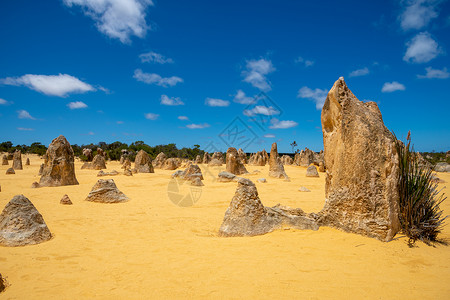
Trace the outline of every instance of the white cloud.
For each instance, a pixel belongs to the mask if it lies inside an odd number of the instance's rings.
[[[290,120],[285,120],[281,121],[275,118],[271,120],[272,125],[268,127],[271,129],[285,129],[294,127],[298,125],[298,123],[294,121]]]
[[[354,77],[363,76],[369,74],[369,69],[367,67],[363,67],[365,68],[355,70],[350,73],[349,76],[350,77]]]
[[[146,113],[148,114],[145,114],[145,118],[151,120],[156,120],[159,116],[159,114],[150,113]]]
[[[163,105],[173,106],[184,105],[184,102],[178,97],[169,97],[166,95],[162,95],[161,98],[160,104]]]
[[[4,99],[0,98],[0,105],[6,105],[10,104],[10,102]]]
[[[17,127],[17,130],[22,131],[33,131],[36,129],[33,128],[29,128]]]
[[[81,81],[77,78],[67,74],[51,75],[41,75],[27,74],[20,77],[8,77],[0,80],[0,83],[8,85],[21,86],[25,86],[31,89],[42,93],[46,95],[64,97],[71,93],[84,93],[90,91],[95,91],[96,89],[91,85]]]
[[[183,81],[183,79],[179,77],[175,76],[169,77],[161,77],[160,75],[153,73],[145,73],[141,71],[143,70],[137,69],[136,68],[133,78],[134,78],[139,81],[149,84],[155,84],[163,87],[174,86],[178,83],[184,82]]]
[[[387,93],[397,91],[402,91],[406,89],[404,85],[396,81],[392,81],[394,82],[388,82],[384,83],[383,87],[382,88],[382,92]]]
[[[244,76],[244,81],[249,83],[253,86],[263,91],[267,91],[271,90],[270,83],[266,77],[267,75],[275,70],[270,60],[262,59],[257,60],[251,60],[247,61],[246,66],[246,70],[242,72],[242,76]]]
[[[313,90],[305,86],[300,89],[299,89],[297,97],[300,98],[304,98],[313,100],[316,104],[316,108],[317,110],[321,110],[325,102],[328,93],[327,90],[324,90],[316,88],[317,89]]]
[[[303,57],[299,56],[296,60],[295,58],[295,63],[301,63],[305,65],[305,67],[309,67],[313,65],[314,65],[314,61],[310,60],[305,60]]]
[[[165,64],[168,63],[174,63],[174,62],[171,58],[167,58],[164,56],[155,52],[150,52],[139,55],[139,57],[144,64],[146,62],[151,63]]]
[[[280,111],[271,106],[267,107],[268,106],[256,106],[253,108],[248,110],[244,110],[243,113],[245,115],[250,117],[258,114],[268,116],[276,115],[280,114]]]
[[[439,79],[445,79],[450,77],[450,74],[445,67],[441,70],[437,69],[433,69],[432,67],[428,67],[424,70],[426,70],[426,75],[417,75],[417,77],[422,79],[425,78],[430,79],[434,78]]]
[[[26,119],[35,120],[37,119],[33,117],[25,110],[19,110],[18,112],[17,110],[18,116],[18,118],[21,119]]]
[[[407,4],[403,12],[399,17],[402,29],[406,31],[407,30],[414,29],[418,30],[423,28],[427,26],[430,22],[430,21],[438,16],[438,14],[436,11],[439,1],[433,0],[411,0],[402,2]]]
[[[252,97],[247,97],[245,93],[241,90],[238,90],[233,100],[234,102],[242,104],[251,104],[255,102],[255,99]]]
[[[407,62],[420,63],[424,63],[428,62],[436,57],[443,52],[441,48],[440,48],[438,44],[431,36],[428,32],[423,32],[418,34],[406,43],[407,49],[405,54],[403,60]]]
[[[93,19],[96,23],[98,30],[109,37],[118,39],[123,43],[130,43],[130,36],[136,36],[143,39],[150,27],[146,22],[146,11],[149,6],[153,6],[153,0],[63,0],[65,5],[71,7],[75,5],[81,6],[85,14]]]
[[[178,116],[178,119],[181,120],[186,121],[190,119],[186,116]]]
[[[202,123],[204,124],[192,124],[186,125],[187,128],[192,129],[201,129],[210,127],[211,126],[207,123]]]
[[[77,102],[71,102],[66,105],[72,110],[74,109],[78,109],[87,108],[88,106],[84,103],[80,101],[75,101]]]
[[[267,138],[274,138],[277,137],[273,134],[265,134],[264,137]]]
[[[206,98],[205,103],[205,105],[213,107],[226,107],[230,105],[230,102],[226,100],[210,98]]]

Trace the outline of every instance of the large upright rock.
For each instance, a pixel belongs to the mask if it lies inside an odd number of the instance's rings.
[[[163,152],[160,152],[153,161],[153,167],[156,168],[162,168],[167,157]]]
[[[91,169],[98,170],[106,169],[107,168],[106,165],[105,157],[101,154],[96,154],[98,155],[95,155],[92,161],[92,163],[90,163]]]
[[[220,152],[214,152],[212,156],[211,160],[217,160],[222,164],[224,163],[223,158],[223,154]]]
[[[5,207],[0,216],[0,245],[7,246],[21,246],[41,243],[50,239],[52,236],[42,216],[28,198],[22,195],[16,195]]]
[[[195,160],[195,164],[199,164],[202,163],[202,159],[200,155],[197,155]]]
[[[319,227],[315,221],[299,209],[292,209],[278,205],[274,207],[264,207],[259,197],[257,189],[254,183],[248,179],[242,178],[238,178],[238,186],[224,217],[223,222],[219,230],[219,235],[224,236],[252,236],[264,234],[280,228],[283,226],[290,226],[299,229],[306,229],[317,230]]]
[[[249,164],[259,166],[265,166],[266,162],[266,160],[265,156],[263,152],[259,151],[259,152],[254,153],[251,157],[249,161]]]
[[[208,152],[205,152],[203,158],[203,164],[208,164],[210,162],[211,158]]]
[[[54,186],[77,185],[79,184],[75,176],[74,157],[74,153],[72,148],[64,136],[61,135],[52,141],[46,152],[44,166],[40,180],[40,186]]]
[[[227,151],[226,156],[226,171],[236,175],[239,175],[248,173],[244,165],[243,164],[242,160],[239,156],[238,152],[234,147],[230,147]]]
[[[388,241],[392,239],[399,229],[398,212],[398,156],[392,135],[383,122],[381,113],[375,102],[364,103],[358,100],[348,88],[342,77],[334,83],[329,92],[322,110],[321,119],[325,151],[324,156],[326,168],[326,182],[325,189],[326,203],[320,214],[319,222],[324,225],[334,226],[343,230],[373,237],[383,241]]]
[[[22,162],[21,150],[17,150],[14,152],[13,159],[13,163],[12,167],[16,170],[21,170],[23,169]]]
[[[137,154],[135,160],[135,170],[139,173],[154,173],[153,165],[149,156],[144,150],[140,150]]]
[[[269,161],[269,176],[277,178],[283,178],[288,179],[288,177],[285,172],[284,167],[278,155],[277,147],[277,143],[273,143],[271,149]]]
[[[6,155],[3,155],[2,160],[2,165],[9,165],[9,163]]]
[[[311,150],[306,147],[305,149],[300,152],[300,161],[299,165],[304,167],[308,167],[310,164],[314,163],[315,159],[315,153]]]
[[[244,152],[242,148],[239,148],[237,154],[238,152],[238,156],[242,163],[243,164],[247,164],[247,156],[245,152]]]

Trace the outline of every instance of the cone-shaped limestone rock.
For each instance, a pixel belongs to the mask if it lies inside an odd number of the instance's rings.
[[[164,163],[167,158],[167,156],[162,152],[160,152],[156,157],[153,162],[154,169],[155,168],[162,168],[162,167]]]
[[[30,159],[28,158],[27,157],[25,165],[28,165],[29,167],[30,163]]]
[[[153,165],[149,156],[144,150],[140,150],[136,156],[135,161],[135,170],[139,173],[154,173]]]
[[[64,136],[62,135],[52,141],[47,150],[45,157],[46,157],[40,181],[40,186],[54,186],[77,185],[79,184],[75,176],[74,157],[74,153],[72,148]]]
[[[16,174],[15,173],[15,172],[13,168],[8,168],[6,171],[6,175]]]
[[[293,159],[288,155],[283,155],[281,159],[281,160],[284,166],[285,165],[292,165],[293,163]]]
[[[129,199],[125,194],[118,189],[113,179],[106,179],[108,180],[99,179],[93,187],[91,191],[88,195],[86,201],[96,202],[103,203],[119,203],[128,201]]]
[[[3,155],[2,160],[2,165],[9,165],[9,163],[6,155]]]
[[[251,236],[264,234],[270,232],[283,226],[291,226],[300,229],[308,229],[317,230],[319,225],[311,218],[307,217],[300,209],[293,209],[277,206],[272,208],[268,207],[264,207],[259,198],[255,184],[248,179],[240,178],[238,184],[235,194],[225,214],[223,222],[219,230],[219,235],[224,236]]]
[[[208,164],[210,162],[211,158],[208,152],[205,152],[203,158],[203,164]]]
[[[106,167],[106,163],[104,155],[98,154],[96,155],[95,155],[91,163],[90,164],[90,169],[96,170],[100,170],[108,168]]]
[[[199,164],[202,163],[202,159],[200,155],[197,155],[195,160],[195,164]]]
[[[242,148],[239,148],[237,153],[239,158],[240,159],[242,164],[247,164],[247,156],[245,152],[244,152]]]
[[[0,275],[0,293],[4,291],[6,287],[5,279],[3,278],[1,274]]]
[[[283,178],[287,179],[288,177],[285,172],[284,167],[282,163],[280,158],[278,157],[277,144],[273,142],[271,149],[269,161],[269,176],[277,178]]]
[[[390,241],[399,229],[398,212],[398,156],[392,135],[383,122],[381,113],[375,102],[364,103],[358,100],[348,88],[342,77],[334,83],[328,94],[322,110],[321,119],[325,151],[324,156],[326,168],[326,180],[325,191],[326,201],[323,210],[319,213],[320,217],[319,222],[324,225],[334,226],[343,230],[373,237],[383,241]]]
[[[214,154],[212,156],[212,160],[216,160],[220,161],[221,165],[222,164],[224,163],[223,158],[223,154],[220,152],[214,152]]]
[[[307,168],[306,173],[306,177],[319,177],[319,175],[317,169],[315,165],[311,165]]]
[[[238,152],[234,147],[230,147],[227,151],[226,156],[226,171],[236,175],[239,175],[248,173],[241,159],[238,154]]]
[[[161,169],[166,170],[174,170],[178,168],[178,162],[176,158],[167,158],[164,163],[161,168]]]
[[[38,172],[38,176],[42,176],[44,168],[44,164],[41,164]]]
[[[50,239],[52,236],[42,216],[31,202],[24,195],[16,195],[5,207],[0,216],[0,245],[7,246],[21,246],[41,243]]]
[[[23,168],[22,163],[22,159],[21,152],[20,150],[16,150],[14,153],[13,158],[13,165],[12,167],[16,170],[22,170]]]
[[[66,193],[61,199],[60,202],[60,204],[65,205],[71,205],[73,204],[71,200],[70,199]]]

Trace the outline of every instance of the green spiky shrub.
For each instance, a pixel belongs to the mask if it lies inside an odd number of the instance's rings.
[[[447,217],[443,215],[440,205],[446,198],[437,188],[438,186],[433,177],[432,169],[419,164],[419,158],[411,145],[411,141],[410,132],[408,133],[406,146],[394,136],[399,157],[399,219],[402,231],[409,239],[408,243],[411,248],[418,239],[429,245],[444,241],[438,240],[438,236],[444,226],[444,222]]]

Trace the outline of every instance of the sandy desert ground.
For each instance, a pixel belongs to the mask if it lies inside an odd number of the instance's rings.
[[[127,203],[113,204],[92,203],[84,200],[98,178],[95,170],[80,170],[81,163],[76,161],[76,174],[80,185],[31,189],[32,182],[40,180],[37,174],[42,160],[30,155],[31,165],[13,175],[5,175],[6,166],[0,166],[0,210],[17,194],[23,194],[30,199],[43,216],[54,238],[42,244],[22,247],[0,247],[0,272],[11,285],[0,296],[5,299],[116,299],[120,298],[143,299],[153,298],[174,299],[179,298],[270,299],[450,299],[450,246],[429,247],[419,241],[416,248],[409,248],[405,237],[398,235],[394,241],[386,243],[362,236],[324,227],[315,232],[290,229],[279,230],[262,236],[250,237],[223,238],[216,236],[224,215],[238,184],[216,182],[210,174],[217,175],[225,166],[207,170],[202,166],[205,178],[200,199],[191,207],[178,207],[168,198],[168,185],[172,171],[156,169],[154,174],[135,174],[132,178],[121,175],[113,177],[117,185],[131,200]],[[268,177],[268,167],[246,166],[249,171],[257,169],[262,173],[243,176],[254,180],[265,176],[267,183],[256,183],[261,200],[266,207],[281,204],[301,208],[307,212],[319,211],[324,203],[324,173],[320,173],[320,178],[305,178],[306,167],[285,166],[291,182]],[[58,201],[67,193],[73,202],[73,206],[61,205]],[[122,171],[118,162],[109,162],[108,170]],[[441,188],[450,183],[450,174],[438,173],[448,183],[440,184]],[[444,212],[450,215],[450,199],[443,203]],[[446,226],[441,237],[450,239],[450,227]],[[311,193],[298,192],[300,185],[309,188]],[[190,186],[181,186],[181,194],[190,192]]]

